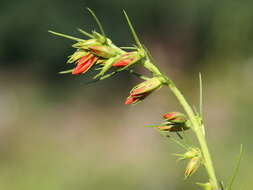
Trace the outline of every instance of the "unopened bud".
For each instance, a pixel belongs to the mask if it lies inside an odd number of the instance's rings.
[[[157,128],[160,129],[162,131],[176,132],[185,131],[189,129],[189,127],[184,124],[186,123],[179,123],[175,124],[171,123],[167,123],[166,125],[160,126]]]
[[[141,56],[137,53],[139,52],[129,52],[131,53],[126,53],[120,56],[118,60],[114,62],[116,63],[113,64],[114,67],[124,67],[128,65],[131,65],[135,63],[140,60]]]
[[[102,44],[97,41],[99,40],[93,39],[88,39],[90,40],[80,41],[78,42],[73,45],[72,46],[72,47],[80,49],[85,49],[85,50],[92,46],[96,46]]]
[[[185,178],[187,178],[191,176],[192,174],[196,172],[199,167],[201,163],[201,158],[202,157],[198,156],[193,158],[188,162],[185,172]]]
[[[200,150],[197,148],[192,148],[183,154],[175,154],[180,157],[179,160],[191,159],[195,157],[200,157],[201,155]]]
[[[95,56],[91,56],[91,58],[88,54],[87,56],[82,57],[78,62],[76,67],[73,69],[72,74],[75,75],[82,74],[89,70],[95,63],[97,61],[97,57]]]
[[[93,47],[89,47],[89,49],[91,52],[92,53],[100,57],[105,58],[109,58],[115,56],[116,53],[114,49],[106,46],[91,46]]]
[[[72,54],[67,62],[67,63],[71,63],[75,62],[84,56],[87,55],[87,52],[83,51],[77,51],[73,54]]]
[[[131,90],[130,95],[127,99],[125,103],[126,104],[136,103],[144,99],[145,98],[155,90],[159,88],[162,84],[162,83],[159,78],[155,77],[150,79],[149,79],[141,83],[135,87]]]
[[[187,120],[185,115],[179,112],[172,112],[168,113],[164,115],[163,116],[164,119],[172,123],[185,123]]]

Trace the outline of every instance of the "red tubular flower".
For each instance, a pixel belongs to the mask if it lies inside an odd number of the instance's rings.
[[[164,119],[172,123],[185,123],[187,120],[185,115],[179,112],[171,112],[167,113],[164,115],[163,116]]]
[[[112,66],[117,67],[123,67],[128,65],[134,61],[134,58],[129,58],[127,59],[119,60],[115,62]]]
[[[126,66],[130,64],[132,64],[138,61],[140,58],[139,54],[136,52],[129,52],[131,53],[126,53],[121,56],[112,66],[117,67],[122,67]]]
[[[189,129],[189,127],[188,127],[184,124],[167,124],[169,125],[159,126],[157,128],[162,131],[176,132],[185,131]]]
[[[91,46],[93,47],[89,47],[90,52],[100,57],[105,58],[110,58],[114,56],[115,56],[116,53],[114,49],[106,46]]]
[[[82,57],[82,58],[78,60],[77,66],[73,69],[72,74],[75,75],[81,74],[87,71],[88,71],[88,69],[92,67],[97,60],[97,57],[95,56],[91,56],[90,54],[86,54],[88,55]]]
[[[133,95],[130,94],[130,95],[125,102],[126,106],[128,104],[136,103],[146,98],[151,92],[147,93],[145,93],[137,96]]]
[[[160,78],[155,77],[151,79],[149,79],[141,83],[131,90],[130,95],[125,102],[125,104],[129,104],[136,103],[144,99],[155,90],[159,88],[162,84],[162,82],[158,79]]]
[[[179,112],[170,112],[163,115],[163,118],[167,121],[156,128],[162,131],[177,132],[184,131],[190,129],[190,122],[189,122],[184,114]]]

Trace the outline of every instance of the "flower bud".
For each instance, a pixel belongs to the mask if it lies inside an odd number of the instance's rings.
[[[72,54],[67,62],[67,63],[71,63],[75,62],[86,55],[87,55],[87,52],[83,51],[76,51],[76,52]]]
[[[193,158],[188,162],[185,172],[185,178],[187,178],[191,176],[192,174],[196,172],[199,167],[201,163],[201,158],[202,157],[198,156]]]
[[[176,155],[180,157],[179,160],[191,159],[195,157],[200,157],[201,155],[200,150],[197,148],[190,148],[188,151],[183,154],[178,154]]]
[[[164,115],[163,116],[164,119],[172,123],[185,123],[187,120],[185,115],[179,112],[172,112],[168,113]]]
[[[100,57],[105,58],[109,58],[115,56],[116,53],[114,49],[106,46],[91,46],[93,47],[89,47],[90,52]]]
[[[130,95],[125,102],[125,104],[129,104],[136,103],[144,99],[155,90],[159,88],[162,84],[162,83],[159,78],[155,77],[150,79],[149,79],[141,83],[135,87],[131,90]]]
[[[133,64],[140,60],[141,57],[139,56],[137,52],[129,52],[131,53],[126,53],[120,56],[120,58],[116,61],[115,62],[112,66],[117,67],[125,67],[125,66]]]
[[[85,50],[89,48],[91,46],[96,46],[102,44],[100,43],[95,39],[88,39],[90,40],[80,41],[78,42],[73,45],[72,46],[72,47],[80,49],[85,49]]]
[[[175,124],[171,123],[167,123],[167,124],[162,126],[158,126],[158,129],[162,131],[177,132],[184,131],[189,129],[189,127],[184,124],[186,123],[179,123]]]
[[[95,56],[90,56],[90,54],[89,54],[85,56],[84,56],[78,61],[77,66],[73,69],[72,74],[75,75],[82,74],[89,70],[95,63],[97,61],[97,57]]]

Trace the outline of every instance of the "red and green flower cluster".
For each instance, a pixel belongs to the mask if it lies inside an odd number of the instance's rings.
[[[62,72],[63,73],[70,72],[74,75],[78,75],[86,73],[88,70],[97,65],[103,72],[100,76],[106,73],[109,69],[113,67],[119,71],[123,70],[132,65],[136,63],[142,58],[140,53],[137,51],[129,52],[125,52],[120,49],[115,47],[111,47],[110,41],[108,40],[109,44],[101,41],[100,39],[91,39],[87,40],[80,40],[72,46],[77,49],[70,57],[67,63],[71,63],[74,64],[74,68],[68,71]]]
[[[177,112],[170,112],[165,114],[164,113],[163,117],[165,121],[165,122],[158,126],[158,129],[162,131],[177,132],[188,130],[190,128],[190,124],[186,117],[183,113]]]
[[[75,66],[71,69],[60,73],[72,73],[72,75],[79,75],[85,73],[93,68],[97,71],[98,69],[99,73],[93,78],[97,79],[102,80],[116,73],[121,71],[126,70],[130,71],[131,67],[132,66],[137,63],[144,63],[146,60],[146,55],[144,54],[142,49],[136,47],[132,47],[133,51],[128,52],[114,45],[111,40],[100,34],[94,31],[93,34],[89,34],[90,39],[86,40],[77,38],[54,32],[50,32],[52,33],[73,40],[77,42],[71,46],[76,49],[74,53],[69,56],[67,63],[73,64]],[[139,84],[132,89],[129,96],[125,102],[125,104],[136,104],[144,99],[154,91],[162,86],[164,82],[162,77],[155,77],[149,78],[145,77],[145,81]]]

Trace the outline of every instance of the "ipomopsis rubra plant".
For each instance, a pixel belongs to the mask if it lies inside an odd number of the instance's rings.
[[[160,71],[158,67],[155,65],[150,53],[141,43],[125,11],[124,13],[125,17],[136,42],[136,45],[132,47],[119,47],[113,44],[111,40],[106,35],[100,22],[92,10],[88,9],[89,12],[97,23],[99,28],[100,32],[93,31],[91,34],[81,29],[78,29],[80,33],[87,37],[89,39],[82,39],[51,31],[48,32],[56,35],[67,38],[76,42],[71,46],[76,50],[73,54],[69,56],[67,63],[72,64],[72,69],[60,72],[61,74],[70,73],[73,75],[80,75],[92,70],[98,72],[94,77],[94,81],[102,80],[124,71],[129,72],[144,81],[137,85],[131,90],[129,95],[125,101],[125,104],[137,104],[162,87],[169,87],[185,111],[185,114],[178,112],[170,112],[163,115],[164,122],[157,125],[149,126],[156,128],[159,132],[173,141],[183,148],[184,152],[183,154],[174,154],[179,157],[178,160],[186,160],[187,162],[185,172],[184,171],[185,178],[188,178],[197,171],[199,167],[204,167],[206,171],[208,178],[206,182],[196,183],[205,190],[231,190],[238,168],[241,157],[242,149],[241,150],[237,166],[234,171],[229,182],[225,185],[217,179],[213,164],[206,141],[205,128],[202,115],[202,85],[201,74],[200,77],[200,103],[199,110],[193,109],[189,104],[171,79]],[[185,135],[187,134],[190,129],[194,132],[199,143],[199,145],[190,144],[184,140]],[[151,77],[144,76],[136,72],[134,66],[138,64],[141,65],[150,71]]]

